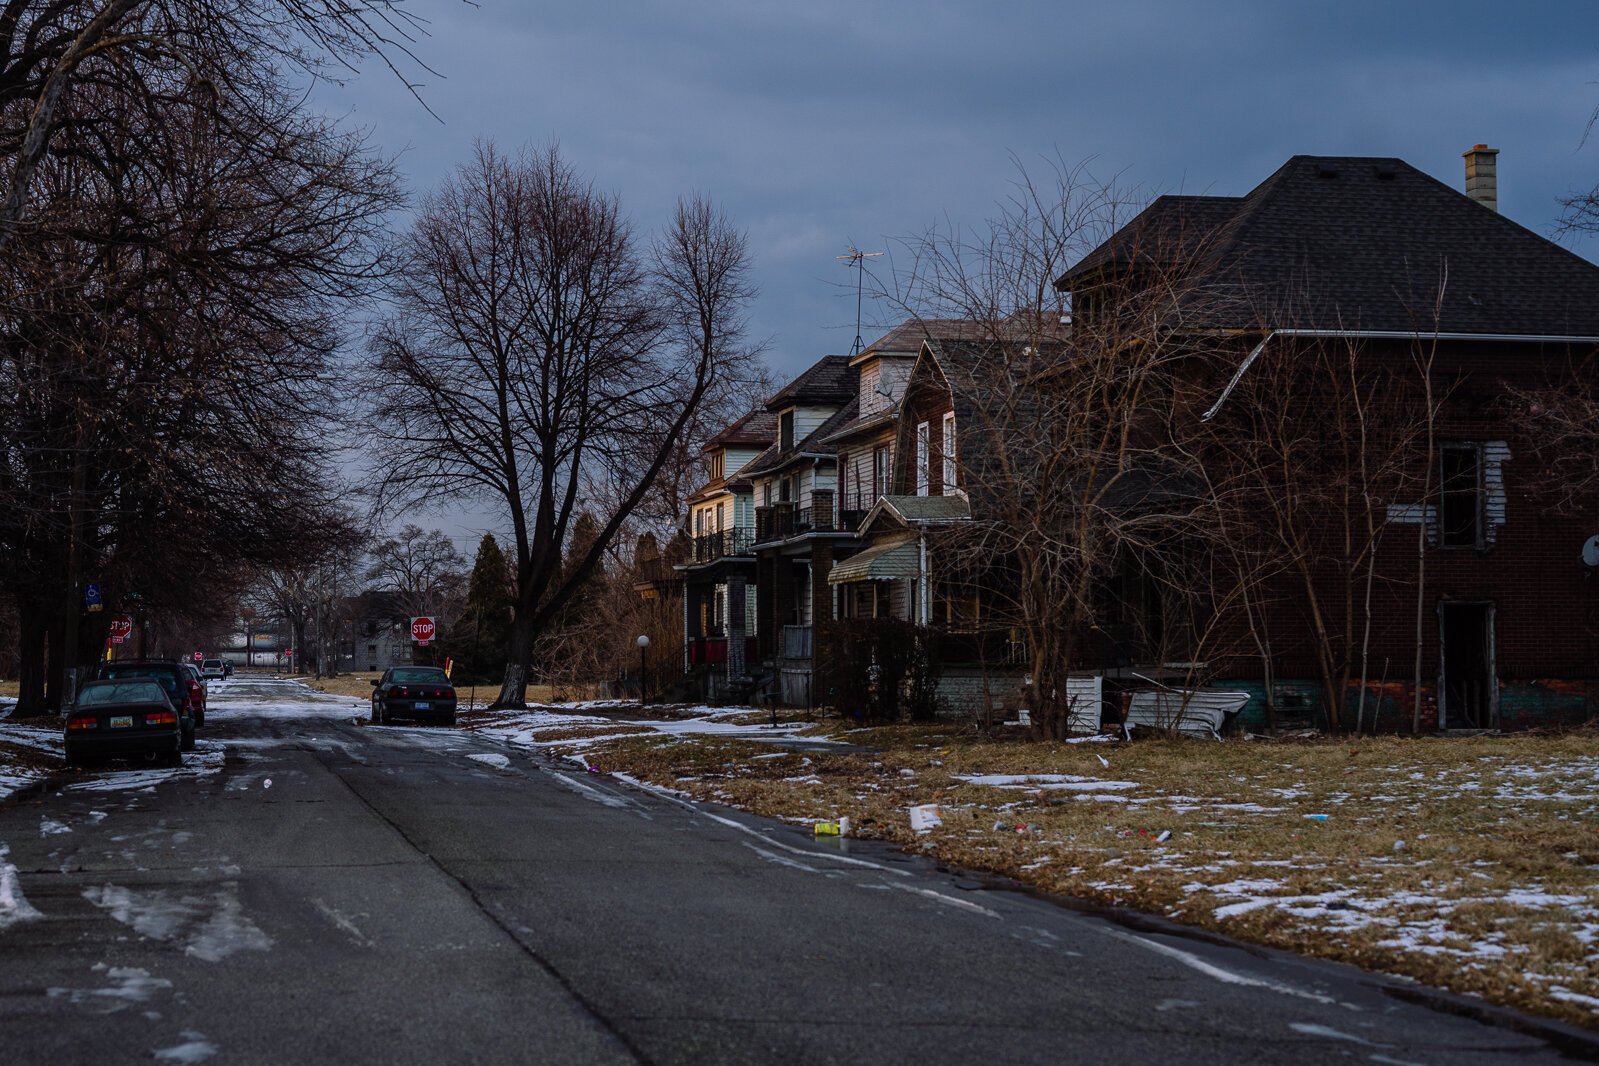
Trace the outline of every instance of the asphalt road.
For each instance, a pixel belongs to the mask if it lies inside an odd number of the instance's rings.
[[[37,917],[0,928],[0,1063],[272,1063],[1121,1063],[1520,1063],[1561,1059],[1548,1040],[1393,995],[1393,984],[1350,968],[1196,940],[1008,891],[869,842],[814,840],[789,827],[662,796],[449,731],[358,725],[352,701],[310,700],[284,683],[235,682],[212,697],[202,769],[174,775],[98,772],[70,786],[0,805],[0,903],[7,892],[4,862]]]

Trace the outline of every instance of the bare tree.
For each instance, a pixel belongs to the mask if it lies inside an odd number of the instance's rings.
[[[428,615],[442,620],[441,630],[461,611],[466,579],[467,561],[443,530],[426,530],[407,522],[399,532],[373,546],[365,573],[366,580],[382,591],[391,593],[408,616]]]
[[[510,524],[516,595],[499,706],[523,706],[534,641],[584,582],[672,458],[706,399],[748,363],[743,307],[751,295],[744,238],[719,211],[700,198],[682,201],[670,226],[645,252],[639,248],[615,198],[595,192],[552,148],[507,156],[486,143],[424,202],[405,246],[403,268],[390,296],[397,311],[376,331],[370,389],[383,483],[379,507],[467,498],[494,501]],[[576,516],[587,509],[600,527],[587,552],[563,566],[563,550]]]
[[[416,92],[415,82],[400,66],[426,70],[411,49],[426,32],[426,21],[404,0],[9,0],[0,7],[0,160],[8,169],[0,186],[0,251],[7,248],[31,217],[30,190],[47,155],[61,151],[61,136],[83,120],[72,114],[70,99],[85,86],[112,87],[119,92],[166,104],[182,99],[209,111],[214,121],[226,125],[258,103],[263,79],[270,84],[291,68],[315,77],[374,56]],[[174,94],[171,72],[180,71],[191,81],[188,95]]]
[[[335,405],[324,370],[339,341],[337,307],[363,292],[382,267],[376,253],[382,213],[399,201],[392,167],[302,108],[283,85],[257,70],[247,107],[207,100],[184,67],[132,89],[96,80],[76,80],[57,101],[64,125],[29,186],[29,226],[0,259],[0,499],[0,550],[22,614],[25,711],[34,712],[60,701],[60,669],[93,657],[103,636],[93,619],[80,627],[82,581],[99,578],[113,608],[136,599],[144,613],[184,614],[204,575],[239,563],[269,564],[337,536],[342,523],[331,504],[328,453],[316,428]]]

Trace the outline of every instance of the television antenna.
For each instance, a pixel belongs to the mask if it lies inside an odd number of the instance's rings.
[[[864,348],[861,332],[862,301],[864,268],[864,259],[880,257],[886,253],[868,253],[851,246],[846,254],[834,257],[857,268],[857,310],[856,333],[850,354],[851,359]]]

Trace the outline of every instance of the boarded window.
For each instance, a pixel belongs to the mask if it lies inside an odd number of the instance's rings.
[[[795,429],[795,414],[793,410],[783,412],[780,416],[780,448],[785,451],[792,449],[794,445]]]
[[[1441,466],[1440,477],[1440,536],[1444,547],[1481,547],[1483,543],[1483,507],[1482,450],[1479,443],[1445,444],[1440,449]]]

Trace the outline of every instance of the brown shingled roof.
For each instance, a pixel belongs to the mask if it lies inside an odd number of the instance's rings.
[[[771,412],[798,405],[814,405],[843,404],[855,398],[858,386],[858,372],[852,367],[848,356],[831,355],[823,357],[766,401],[765,408]]]
[[[716,448],[742,445],[764,447],[775,439],[777,431],[777,416],[767,411],[758,409],[749,412],[707,441],[703,450],[710,451]]]
[[[1244,197],[1162,197],[1061,277],[1056,286],[1070,290],[1086,289],[1108,269],[1193,254],[1190,303],[1203,299],[1203,307],[1183,308],[1195,326],[1217,328],[1309,328],[1492,334],[1599,336],[1599,267],[1396,158],[1295,156]],[[1444,279],[1441,305],[1434,315],[1440,280]]]

